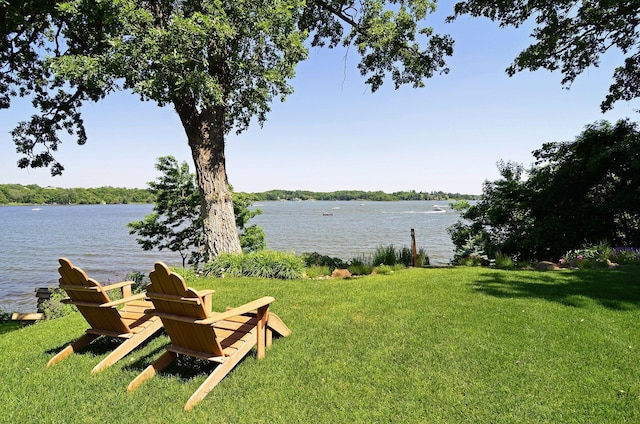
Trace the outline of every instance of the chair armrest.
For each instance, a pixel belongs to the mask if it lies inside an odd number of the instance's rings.
[[[201,321],[200,323],[205,324],[210,324],[247,313],[271,304],[275,299],[270,296],[266,296],[261,298],[240,306],[235,308],[233,308],[221,313],[213,313],[211,317]]]
[[[141,294],[131,295],[133,296],[124,297],[120,299],[106,303],[100,305],[100,307],[110,307],[128,303],[132,301],[138,300],[147,298],[146,297],[146,293],[139,293]]]
[[[104,291],[109,291],[117,289],[121,289],[123,297],[127,297],[131,296],[132,292],[131,286],[134,284],[134,281],[123,281],[125,282],[116,283],[107,286],[103,286]]]
[[[197,292],[200,297],[202,298],[203,302],[203,306],[206,312],[209,313],[212,311],[212,296],[215,292],[215,290],[209,289],[205,290],[201,290]]]

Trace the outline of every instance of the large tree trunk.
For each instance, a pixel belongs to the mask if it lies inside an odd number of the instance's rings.
[[[174,103],[186,132],[194,163],[201,197],[201,212],[203,220],[205,237],[205,260],[209,260],[221,253],[231,253],[242,252],[235,219],[231,190],[228,183],[225,164],[224,119],[224,108],[220,107],[199,111],[192,105]]]

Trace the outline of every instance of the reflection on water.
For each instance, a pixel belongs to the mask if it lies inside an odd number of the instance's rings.
[[[5,311],[29,312],[35,309],[35,288],[57,284],[57,259],[63,255],[82,268],[92,277],[104,283],[111,283],[123,280],[128,273],[133,271],[147,273],[151,270],[155,261],[162,260],[172,266],[181,266],[180,254],[164,251],[143,251],[128,232],[127,223],[142,218],[151,212],[151,205],[87,205],[79,206],[0,207],[0,261],[0,308]],[[264,227],[268,249],[300,253],[315,252],[348,260],[374,251],[379,246],[409,247],[411,243],[410,231],[414,228],[418,247],[426,250],[432,264],[447,264],[452,256],[454,248],[445,229],[459,219],[459,215],[448,209],[443,202],[408,201],[400,202],[321,202],[306,201],[302,202],[263,202],[256,206],[264,211],[250,222]],[[445,213],[433,209],[436,204],[445,209]]]

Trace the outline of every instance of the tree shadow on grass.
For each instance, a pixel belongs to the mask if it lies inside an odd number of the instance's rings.
[[[0,324],[0,335],[13,331],[17,330],[21,328],[21,324],[19,322],[11,321],[9,322]]]
[[[611,269],[534,272],[505,272],[497,271],[484,274],[482,278],[473,282],[475,290],[495,297],[512,298],[539,298],[569,306],[582,307],[593,301],[609,309],[616,310],[632,310],[640,308],[640,267],[629,266]]]

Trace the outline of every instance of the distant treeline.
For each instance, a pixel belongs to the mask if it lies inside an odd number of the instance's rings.
[[[154,197],[150,192],[145,189],[134,189],[109,187],[89,188],[71,188],[43,187],[36,185],[0,184],[0,204],[110,204],[145,203],[154,203]]]
[[[422,200],[478,200],[481,196],[455,193],[447,193],[440,191],[425,192],[407,191],[388,193],[380,191],[362,191],[352,190],[329,192],[323,192],[276,190],[273,190],[261,193],[252,193],[251,195],[257,201],[280,200],[357,200],[380,201]]]
[[[89,188],[71,188],[41,187],[37,185],[0,184],[0,205],[15,204],[118,204],[137,203],[153,203],[155,199],[152,193],[145,189],[135,189],[109,187]],[[389,201],[412,200],[477,200],[480,196],[455,193],[435,192],[418,192],[414,191],[387,193],[380,191],[362,191],[350,190],[346,191],[324,192],[277,190],[272,190],[267,192],[257,193],[247,193],[248,197],[255,201],[284,200],[344,200]]]

